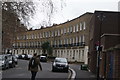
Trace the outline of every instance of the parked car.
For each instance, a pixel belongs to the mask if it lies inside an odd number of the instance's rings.
[[[13,58],[15,62],[15,64],[18,64],[18,60],[16,56],[17,55],[13,55]]]
[[[81,70],[88,70],[88,65],[86,64],[82,64],[81,66]]]
[[[19,54],[18,57],[18,59],[25,59],[25,55],[23,54]]]
[[[47,57],[45,56],[40,56],[40,61],[43,62],[47,62]]]
[[[1,69],[5,69],[9,68],[9,61],[7,56],[5,55],[0,55],[0,67]]]
[[[8,57],[9,63],[9,67],[15,67],[16,64],[14,59],[13,56],[14,55],[7,55]]]
[[[22,59],[22,55],[20,53],[18,56],[18,59]]]
[[[34,56],[30,54],[24,54],[24,59],[27,60],[28,60]]]
[[[19,55],[17,54],[15,54],[15,55],[18,60]]]
[[[21,55],[23,60],[24,59],[26,58],[24,57],[28,57],[24,54]]]
[[[26,54],[25,53],[23,59],[28,60],[28,55]]]
[[[31,59],[33,56],[34,55],[28,54],[28,59]]]
[[[69,68],[68,62],[66,58],[55,58],[55,59],[52,65],[52,69],[53,73],[55,71],[63,71],[68,72]]]

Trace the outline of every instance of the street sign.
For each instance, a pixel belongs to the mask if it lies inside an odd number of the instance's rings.
[[[102,46],[96,46],[96,50],[98,51],[102,51]]]

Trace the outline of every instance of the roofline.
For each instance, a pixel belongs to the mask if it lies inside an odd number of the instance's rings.
[[[87,14],[94,14],[91,12],[87,12],[83,14],[78,17],[66,22],[60,24],[58,25],[62,25],[72,21],[77,19]]]
[[[104,11],[100,10],[102,11],[98,10],[95,10],[94,13],[99,12],[111,13],[120,13],[119,11]]]
[[[71,20],[63,23],[50,26],[48,26],[44,28],[41,28],[43,29],[50,28],[62,25],[73,21],[87,14],[94,14],[91,12],[87,12],[83,14],[78,17]],[[32,31],[41,30],[42,29],[35,29],[33,30],[26,30],[28,31]]]

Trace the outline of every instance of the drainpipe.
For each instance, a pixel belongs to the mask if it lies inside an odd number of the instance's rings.
[[[0,54],[2,54],[2,9],[0,7]],[[2,2],[0,0],[0,6],[2,6]]]

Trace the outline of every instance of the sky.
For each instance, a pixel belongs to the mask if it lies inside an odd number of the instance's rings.
[[[83,14],[87,12],[92,12],[93,14],[95,10],[110,11],[118,11],[118,3],[120,0],[64,0],[65,5],[64,3],[62,10],[59,8],[60,6],[59,0],[53,0],[56,2],[53,2],[57,5],[57,9],[58,9],[56,13],[52,16],[52,18],[51,22],[54,23],[58,24],[63,23],[69,20],[71,20],[78,17]],[[36,13],[33,18],[34,19],[30,19],[30,23],[31,23],[29,27],[29,28],[32,27],[33,27],[34,29],[39,28],[41,27],[39,26],[41,22],[42,21],[47,20],[45,16],[42,16],[45,14],[40,14],[40,9],[37,9]],[[39,7],[38,3],[37,4]]]

